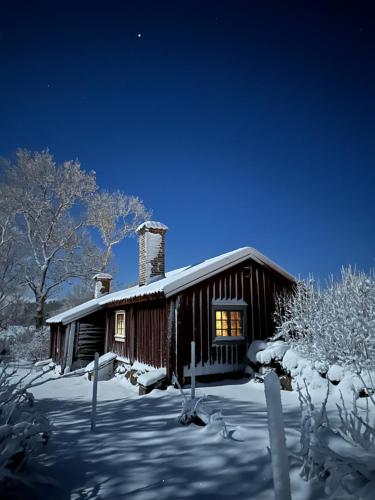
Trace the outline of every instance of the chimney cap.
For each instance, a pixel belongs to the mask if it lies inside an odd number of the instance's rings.
[[[111,280],[113,276],[107,273],[98,273],[93,276],[94,281],[95,280],[100,280],[104,279]]]
[[[155,221],[145,221],[137,227],[136,232],[138,233],[145,229],[152,229],[168,231],[168,227],[165,225],[159,222]]]

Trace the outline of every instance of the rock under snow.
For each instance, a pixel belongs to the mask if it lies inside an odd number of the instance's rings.
[[[256,356],[258,352],[263,350],[267,347],[267,343],[265,341],[261,340],[254,340],[250,345],[247,353],[247,357],[252,363],[256,364],[257,360]]]
[[[335,364],[331,366],[328,370],[327,374],[327,378],[332,382],[339,382],[343,379],[345,375],[345,371],[343,367]]]

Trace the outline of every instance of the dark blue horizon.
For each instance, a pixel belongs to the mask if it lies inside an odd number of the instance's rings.
[[[296,276],[312,273],[321,279],[350,263],[364,270],[374,266],[374,210],[375,18],[371,2],[247,2],[243,1],[119,2],[56,2],[3,2],[0,23],[0,57],[2,72],[0,83],[0,156],[13,157],[17,147],[39,150],[48,147],[58,161],[78,157],[84,169],[96,171],[100,187],[138,195],[154,213],[153,218],[167,224],[166,269],[184,266],[244,246],[253,246]],[[137,279],[137,240],[128,239],[115,250],[121,283]]]

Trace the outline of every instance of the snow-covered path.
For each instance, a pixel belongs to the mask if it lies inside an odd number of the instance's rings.
[[[209,427],[182,426],[176,422],[181,406],[181,394],[176,390],[156,391],[146,396],[138,396],[133,386],[113,380],[98,383],[97,433],[90,433],[91,383],[82,377],[52,381],[33,390],[39,409],[47,414],[55,428],[51,440],[28,471],[32,475],[53,480],[56,485],[40,484],[33,498],[70,499],[132,499],[137,500],[193,498],[198,499],[273,499],[270,457],[267,450],[268,443],[267,420],[263,385],[244,380],[198,388],[197,396],[207,394],[210,406],[222,410],[229,432],[229,439],[224,439]],[[296,394],[283,392],[283,402],[289,446],[296,446],[299,415]],[[293,500],[310,498],[307,486],[293,469],[292,476]]]

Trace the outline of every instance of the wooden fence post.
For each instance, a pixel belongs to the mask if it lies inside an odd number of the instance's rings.
[[[271,372],[264,377],[265,394],[267,406],[268,424],[271,453],[272,463],[273,477],[275,500],[291,500],[288,453],[287,452],[284,425],[281,401],[280,384],[279,379],[275,372]]]
[[[195,397],[195,343],[193,340],[191,343],[191,364],[190,368],[191,376],[191,399],[194,399]]]
[[[97,386],[98,380],[99,358],[99,354],[97,351],[95,354],[94,364],[93,379],[93,391],[92,402],[91,423],[91,431],[95,433],[96,427],[96,417],[97,395]]]

